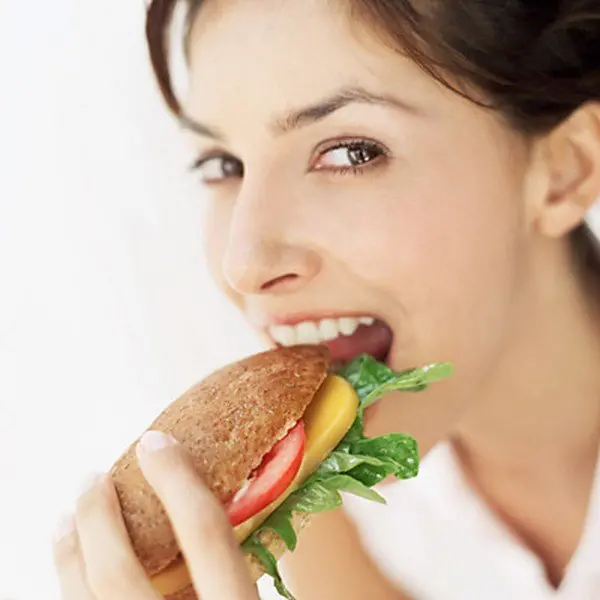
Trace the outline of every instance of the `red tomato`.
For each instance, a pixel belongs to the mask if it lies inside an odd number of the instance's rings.
[[[251,477],[249,485],[243,492],[236,495],[227,507],[227,513],[233,527],[247,520],[261,511],[283,494],[293,481],[302,463],[306,437],[302,421],[299,421],[289,432],[286,437],[279,441],[274,447],[264,458],[261,464]]]

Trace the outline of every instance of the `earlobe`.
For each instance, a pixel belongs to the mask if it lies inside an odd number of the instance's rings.
[[[547,146],[546,158],[549,162],[550,183],[548,194],[540,208],[537,221],[539,230],[542,234],[551,237],[561,237],[568,234],[582,222],[593,205],[600,196],[600,103],[590,103],[583,106],[549,134],[545,142]]]

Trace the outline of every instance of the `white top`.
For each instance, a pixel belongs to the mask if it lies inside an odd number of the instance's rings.
[[[597,468],[594,486],[583,537],[558,591],[548,583],[542,562],[518,541],[465,481],[451,445],[441,443],[423,461],[420,474],[415,480],[394,483],[379,490],[387,499],[388,505],[380,505],[350,496],[344,498],[345,509],[357,526],[365,546],[385,574],[415,600],[600,600],[600,463]]]

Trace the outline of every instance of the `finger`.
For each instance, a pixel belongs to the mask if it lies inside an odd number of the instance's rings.
[[[95,476],[89,487],[80,497],[77,503],[76,521],[87,577],[90,587],[99,600],[159,600],[160,596],[156,592],[134,552],[124,524],[118,499],[111,478],[105,475]]]
[[[94,600],[94,597],[87,583],[85,575],[85,567],[81,551],[78,534],[75,525],[75,520],[71,514],[62,519],[54,537],[53,548],[53,560],[59,581],[62,600]]]
[[[199,477],[188,454],[172,437],[155,431],[145,433],[137,448],[140,466],[146,478],[161,500],[170,519],[187,564],[196,590],[203,600],[246,600],[258,598],[256,587],[248,573],[243,556],[228,519],[220,504]]]

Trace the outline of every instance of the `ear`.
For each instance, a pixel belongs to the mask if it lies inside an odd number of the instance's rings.
[[[537,207],[535,220],[539,231],[548,237],[561,237],[566,235],[582,223],[588,212],[600,196],[600,103],[588,103],[580,108],[548,135],[544,141],[545,148],[546,172],[548,176],[547,194]]]

